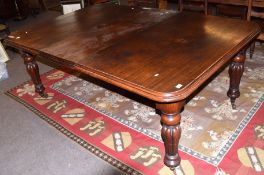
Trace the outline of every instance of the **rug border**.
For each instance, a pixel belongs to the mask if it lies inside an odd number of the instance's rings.
[[[22,99],[12,94],[10,91],[21,86],[31,81],[29,80],[5,92],[4,94],[8,96],[21,104],[34,113],[40,118],[59,131],[65,136],[73,141],[87,150],[91,153],[108,163],[115,168],[123,173],[130,175],[143,175],[143,173],[135,169],[130,167],[124,163],[109,155],[98,148],[96,146],[92,145],[86,141],[65,128],[60,124],[55,121],[44,114]],[[50,72],[50,71],[47,72],[43,74],[46,74]]]

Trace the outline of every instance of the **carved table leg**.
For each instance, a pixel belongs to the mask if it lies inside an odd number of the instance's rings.
[[[162,128],[161,135],[164,142],[165,150],[164,164],[170,168],[172,170],[173,170],[179,165],[181,160],[179,155],[178,152],[178,147],[179,141],[181,134],[180,122],[181,118],[180,113],[185,103],[185,101],[179,101],[181,102],[171,103],[157,103],[156,106],[161,112],[161,118]]]
[[[47,95],[44,91],[45,89],[41,81],[39,72],[39,68],[34,57],[35,56],[30,55],[26,53],[23,53],[21,54],[24,60],[24,63],[26,66],[27,71],[31,78],[35,86],[35,92],[40,93],[38,94],[42,97],[47,97]]]
[[[239,86],[242,75],[244,71],[244,64],[246,56],[245,55],[245,51],[242,51],[234,58],[229,67],[230,85],[229,89],[227,93],[228,97],[230,97],[231,104],[233,109],[236,109],[235,101],[240,95]]]

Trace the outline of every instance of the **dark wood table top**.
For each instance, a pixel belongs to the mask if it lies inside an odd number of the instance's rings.
[[[254,23],[239,20],[210,16],[205,16],[201,14],[187,12],[179,13],[171,13],[166,11],[148,10],[143,10],[139,8],[111,5],[98,5],[72,13],[38,25],[25,28],[11,34],[11,38],[5,39],[5,44],[30,53],[36,55],[52,60],[112,84],[159,102],[172,102],[181,100],[187,97],[221,67],[227,63],[233,56],[248,45],[251,40],[257,36],[260,31],[259,27]]]

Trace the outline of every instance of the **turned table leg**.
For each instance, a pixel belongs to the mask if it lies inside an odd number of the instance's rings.
[[[173,170],[179,165],[181,160],[179,155],[178,152],[178,147],[179,141],[181,134],[180,122],[181,118],[180,113],[185,103],[185,101],[179,101],[181,102],[171,103],[157,103],[155,107],[161,111],[161,122],[162,126],[161,135],[164,142],[165,150],[164,164],[170,168],[172,170]]]
[[[24,60],[24,63],[26,66],[27,71],[31,78],[35,86],[35,92],[40,93],[38,94],[42,97],[47,97],[47,95],[44,91],[45,89],[41,81],[39,72],[39,68],[34,57],[35,56],[30,55],[26,53],[23,53],[21,54]]]
[[[227,94],[230,99],[231,103],[233,109],[236,109],[235,101],[240,95],[239,86],[242,75],[244,71],[244,64],[246,56],[245,55],[245,51],[242,51],[234,58],[229,67],[230,85],[229,89],[227,93]]]

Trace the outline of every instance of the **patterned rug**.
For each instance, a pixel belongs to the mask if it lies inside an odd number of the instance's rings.
[[[34,92],[34,86],[30,81],[10,90],[6,94],[23,104],[67,136],[101,158],[128,174],[168,175],[173,174],[163,163],[164,148],[160,135],[160,118],[153,107],[154,103],[147,100],[82,75],[72,75],[58,70],[54,70],[42,75],[42,80],[49,98],[43,98]],[[222,72],[189,100],[182,114],[182,135],[179,148],[182,159],[181,166],[176,169],[177,175],[208,174],[228,174],[233,175],[256,174],[264,174],[264,85],[264,47],[258,46],[253,59],[246,61],[244,74],[241,83],[241,96],[236,102],[238,110],[232,110],[229,100],[226,95],[229,85],[229,77],[226,69]]]

